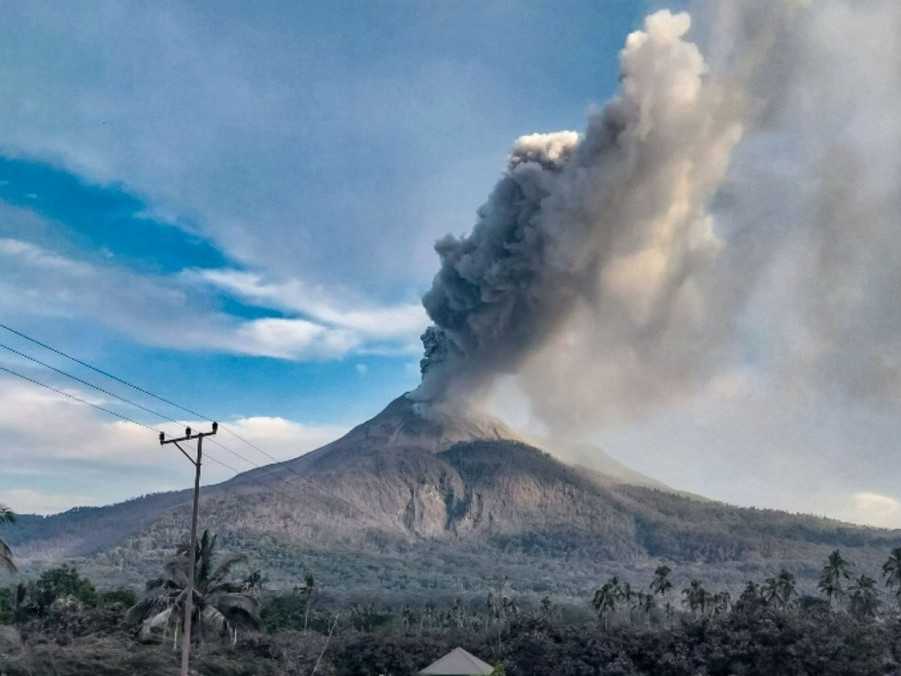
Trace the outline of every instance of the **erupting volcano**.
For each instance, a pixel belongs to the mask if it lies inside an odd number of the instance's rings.
[[[859,528],[835,521],[766,510],[742,509],[687,495],[632,470],[597,449],[578,454],[591,460],[589,468],[560,461],[573,455],[560,441],[611,419],[629,419],[705,386],[735,354],[738,319],[770,243],[731,249],[711,205],[725,181],[734,149],[746,130],[749,102],[736,81],[711,69],[689,36],[689,15],[657,12],[629,37],[620,55],[620,93],[590,117],[585,131],[522,135],[514,144],[505,170],[467,236],[443,238],[436,246],[442,265],[423,301],[433,325],[423,334],[422,384],[338,440],[295,459],[248,472],[204,491],[202,518],[231,548],[261,559],[277,584],[314,556],[328,585],[352,591],[378,584],[386,592],[425,594],[481,588],[487,576],[506,575],[521,589],[576,594],[591,587],[606,570],[628,578],[662,560],[714,568],[726,583],[745,580],[753,569],[790,565],[808,585],[816,563],[839,545],[865,569],[901,540],[899,533]],[[9,529],[9,542],[25,563],[83,556],[110,575],[139,580],[173,549],[187,528],[189,493],[177,492],[143,497],[110,507],[75,510],[49,518],[25,517]],[[477,412],[500,376],[513,376],[553,441],[532,440]],[[798,370],[832,374],[830,383],[863,382],[839,370],[848,360],[814,363],[843,348],[840,340],[815,341],[818,305],[792,315],[809,329],[802,338],[818,347]],[[761,60],[750,59],[740,76],[750,82]],[[890,383],[888,359],[878,363],[880,382]],[[758,236],[732,222],[732,237]],[[776,240],[781,234],[774,227],[763,234]]]

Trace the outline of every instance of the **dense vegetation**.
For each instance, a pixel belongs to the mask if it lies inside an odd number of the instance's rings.
[[[892,674],[901,670],[901,549],[892,550],[882,566],[880,581],[860,571],[837,550],[830,554],[819,572],[816,596],[800,593],[794,574],[786,569],[747,583],[739,593],[711,588],[700,578],[677,584],[674,568],[661,564],[642,586],[611,576],[579,603],[560,603],[555,597],[514,593],[506,579],[486,584],[481,591],[414,605],[386,605],[379,596],[351,601],[336,589],[320,589],[318,579],[308,572],[290,590],[268,591],[265,576],[248,568],[242,557],[219,553],[216,538],[205,533],[198,545],[195,578],[197,589],[196,673],[222,676],[260,674],[321,675],[412,674],[460,644],[507,674],[712,674]],[[181,591],[187,574],[187,548],[180,548],[139,596],[127,588],[102,591],[70,565],[56,568],[0,592],[0,673],[10,676],[59,676],[176,673]]]

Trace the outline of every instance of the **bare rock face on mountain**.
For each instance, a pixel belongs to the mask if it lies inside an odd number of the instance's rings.
[[[536,531],[581,531],[588,538],[611,520],[622,520],[603,488],[625,481],[585,469],[568,467],[532,446],[498,420],[422,403],[401,396],[373,419],[357,427],[337,441],[274,470],[269,467],[243,475],[230,482],[248,491],[257,491],[262,483],[276,500],[285,491],[301,491],[311,499],[298,507],[297,518],[283,524],[284,536],[304,536],[312,524],[325,520],[330,526],[316,537],[351,546],[372,535],[402,539],[432,538],[451,540],[468,537],[488,537]],[[242,520],[250,530],[264,519],[264,514],[251,511]],[[645,478],[622,468],[637,485]]]
[[[483,583],[486,575],[505,574],[525,589],[576,593],[595,582],[601,570],[612,570],[628,578],[664,559],[688,567],[706,566],[733,583],[752,569],[786,565],[809,578],[832,547],[844,547],[865,567],[875,566],[889,548],[901,544],[901,534],[768,510],[741,509],[679,493],[628,468],[595,449],[568,447],[567,455],[579,454],[605,471],[564,464],[498,422],[475,414],[415,402],[403,395],[378,415],[326,446],[295,459],[248,472],[203,491],[202,526],[215,530],[232,549],[246,553],[275,580],[288,584],[299,571],[310,566],[343,587],[391,590],[468,589]],[[189,517],[190,492],[185,491],[144,497],[103,508],[84,508],[45,518],[23,516],[7,537],[26,564],[82,557],[85,565],[98,567],[111,576],[138,582],[185,537]]]

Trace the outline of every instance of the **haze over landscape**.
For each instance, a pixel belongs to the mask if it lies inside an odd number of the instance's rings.
[[[787,3],[765,7],[699,3],[643,16],[653,5],[619,2],[602,12],[588,3],[562,15],[536,7],[524,13],[502,3],[413,14],[401,23],[392,6],[348,18],[336,45],[317,40],[317,30],[334,18],[322,7],[303,24],[301,40],[274,13],[159,6],[128,13],[111,4],[92,7],[103,41],[65,30],[66,12],[11,8],[0,37],[6,47],[0,238],[4,266],[0,310],[8,323],[199,410],[212,412],[280,458],[290,458],[333,439],[405,390],[422,400],[453,399],[493,412],[564,459],[592,466],[592,456],[565,450],[586,443],[673,487],[733,503],[787,509],[880,526],[901,526],[897,488],[898,315],[891,300],[897,284],[897,157],[895,4]],[[50,513],[186,485],[185,468],[137,425],[111,419],[7,375],[0,379],[4,449],[12,468],[0,478],[0,500],[23,512]],[[538,24],[566,36],[566,47],[528,38]],[[430,322],[423,385],[419,386],[419,335]],[[443,234],[438,277],[429,244]],[[210,465],[206,479],[215,483],[232,473]],[[37,374],[8,352],[1,363]]]

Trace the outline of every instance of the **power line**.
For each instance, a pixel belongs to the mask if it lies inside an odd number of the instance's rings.
[[[124,420],[155,433],[159,432],[151,427],[119,413],[88,401],[70,393],[39,381],[16,371],[0,365],[0,371],[8,373],[19,378],[73,400],[84,405],[89,406],[97,410]]]
[[[205,420],[215,419],[155,393],[46,343],[6,324],[0,322],[0,327],[24,339],[93,371],[184,412]],[[58,369],[5,345],[0,346],[6,349],[39,364],[115,398],[168,421],[178,423],[179,421],[140,404],[133,402],[71,374]],[[225,425],[221,425],[222,429],[271,460],[278,462],[278,458],[265,451]],[[224,444],[213,439],[209,439],[212,443],[242,460],[253,467],[259,468],[260,466]]]
[[[181,421],[138,403],[68,372],[53,366],[30,355],[0,342],[1,348],[39,365],[51,370],[56,373],[111,397],[119,401],[144,411],[169,422],[179,424]],[[256,463],[250,460],[240,453],[216,440],[210,439],[209,441],[254,467],[260,467]],[[266,455],[262,450],[246,441],[250,445]],[[229,432],[240,439],[242,438],[235,433]],[[198,416],[204,418],[206,416]]]
[[[156,435],[161,431],[122,414],[118,412],[90,402],[82,398],[9,368],[0,365],[0,371],[4,372],[79,403],[138,426]],[[263,467],[245,458],[236,452],[221,444],[216,444],[237,455],[257,469],[262,470],[266,473],[258,476],[248,477],[244,473],[207,452],[205,458],[232,472],[237,476],[243,475],[245,480],[271,490],[277,490],[274,486],[262,482],[263,478],[274,474],[280,470],[277,466]],[[281,467],[289,470],[299,478],[305,485],[316,485],[312,481],[295,470],[288,465],[282,464]],[[288,486],[290,480],[288,477],[272,477]],[[268,456],[269,454],[258,448],[263,453]],[[233,434],[240,439],[240,435]],[[285,497],[290,497],[286,492]]]
[[[185,412],[205,420],[211,420],[213,419],[176,403],[130,382],[122,378],[71,355],[50,345],[13,328],[1,322],[0,327],[22,338],[40,346],[56,354],[71,360],[89,369],[151,397]]]
[[[159,434],[160,431],[136,420],[120,413],[88,401],[75,395],[40,381],[17,371],[4,366],[0,366],[0,371],[4,372],[79,403],[138,426],[149,431],[154,434]],[[208,454],[208,459],[235,473],[236,475],[242,472],[227,464]]]
[[[2,343],[0,343],[1,348],[55,372],[60,375],[64,376],[129,405],[133,406],[153,415],[170,422],[179,423],[180,421],[130,400],[70,373],[55,367],[27,354]]]
[[[182,405],[68,353],[34,337],[0,322],[0,327],[30,342],[139,392],[193,416],[206,420],[213,420],[214,418]],[[122,401],[171,422],[181,422],[142,405],[110,392],[78,377],[44,363],[9,347],[1,345],[7,349],[28,359]],[[265,477],[285,469],[294,474],[305,482],[311,481],[280,459],[221,423],[220,428],[274,462],[279,463],[278,467],[272,466],[265,472]],[[214,439],[209,441],[250,465],[253,469],[267,470],[263,467],[233,449]],[[210,457],[216,462],[230,469],[238,475],[242,472]],[[107,409],[101,409],[108,413],[126,419],[118,414]],[[133,421],[145,428],[152,429],[140,423]],[[60,391],[65,397],[69,395]]]
[[[223,425],[222,429],[228,433],[268,458],[276,462],[280,462],[280,460],[266,451],[229,428]]]
[[[209,441],[232,453],[257,469],[264,470],[260,475],[249,477],[229,464],[206,452],[206,459],[232,472],[237,476],[244,475],[245,480],[273,492],[279,490],[271,483],[263,483],[263,479],[278,472],[280,467],[287,469],[297,476],[306,486],[315,485],[315,483],[286,464],[278,466],[262,467],[235,451],[211,438]],[[138,426],[156,435],[161,433],[156,429],[111,409],[104,407],[4,366],[0,366],[0,371],[4,372],[79,403]],[[18,355],[56,372],[118,399],[173,422],[179,422],[117,395],[73,375],[51,366],[7,346],[0,344],[3,347]],[[234,436],[274,460],[276,458],[233,431]],[[287,486],[290,480],[288,477],[273,477],[274,480],[283,482]],[[285,497],[292,498],[291,494],[283,493]],[[103,370],[93,369],[99,372]]]

